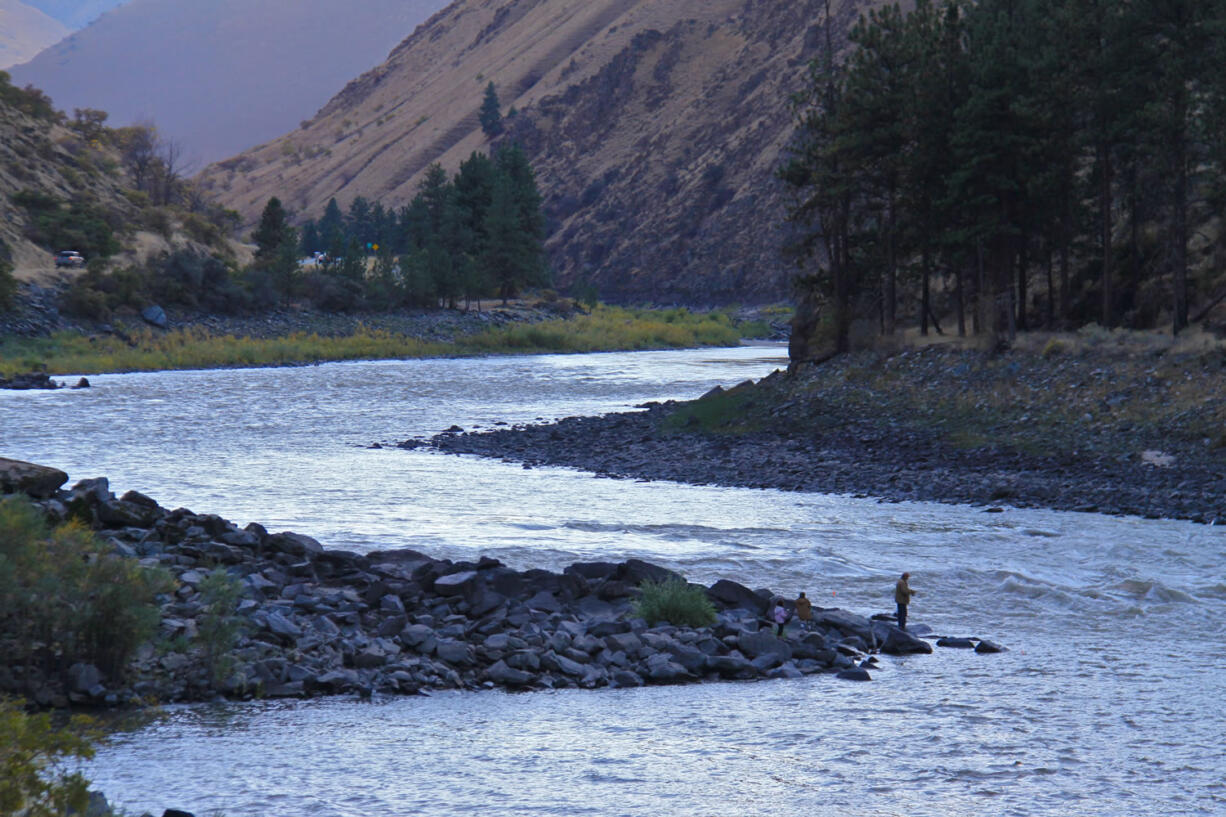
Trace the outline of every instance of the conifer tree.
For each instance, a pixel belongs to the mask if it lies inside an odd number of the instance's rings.
[[[290,226],[286,212],[278,198],[272,196],[265,206],[258,226],[252,237],[257,246],[255,257],[256,266],[268,272],[276,283],[279,292],[284,296],[292,294],[296,286],[298,275],[297,253],[298,241],[296,231]]]
[[[482,104],[479,113],[479,120],[483,131],[488,138],[493,138],[501,134],[504,129],[499,100],[494,84],[491,80],[486,87]]]

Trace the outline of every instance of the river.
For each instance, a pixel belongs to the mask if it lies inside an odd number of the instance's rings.
[[[460,360],[339,363],[308,367],[96,376],[92,390],[0,394],[0,455],[58,466],[77,479],[105,474],[116,492],[139,489],[162,503],[311,534],[328,546],[360,551],[408,547],[448,559],[492,555],[515,567],[559,568],[576,560],[645,558],[707,583],[724,577],[864,613],[888,610],[896,575],[908,569],[917,591],[911,618],[944,634],[988,637],[1010,648],[1001,656],[942,649],[932,656],[883,659],[872,683],[855,684],[820,675],[799,680],[596,691],[443,693],[428,697],[175,706],[117,733],[85,770],[96,786],[131,814],[177,807],[205,815],[612,815],[1226,815],[1226,530],[1189,523],[1042,511],[881,502],[849,497],[604,479],[586,473],[369,445],[434,434],[456,423],[466,429],[625,409],[646,401],[695,397],[711,387],[763,376],[786,362],[779,346],[728,349]]]

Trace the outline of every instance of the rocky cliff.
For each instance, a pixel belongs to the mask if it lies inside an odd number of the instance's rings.
[[[794,269],[781,255],[784,192],[772,176],[794,127],[790,102],[822,37],[825,0],[459,0],[424,24],[382,64],[352,82],[299,130],[206,169],[201,180],[216,196],[252,221],[273,194],[304,216],[317,216],[334,195],[343,206],[359,195],[396,207],[412,199],[424,169],[435,161],[452,171],[473,151],[490,149],[476,113],[488,82],[494,82],[507,118],[507,137],[519,140],[528,151],[547,201],[551,261],[560,286],[589,279],[606,299],[670,302],[770,301],[787,297]],[[832,1],[836,30],[845,32],[867,0]]]

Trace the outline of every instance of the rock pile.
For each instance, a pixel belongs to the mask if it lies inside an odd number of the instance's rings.
[[[76,664],[64,678],[46,679],[38,699],[45,704],[121,704],[139,700],[180,701],[226,696],[288,697],[350,693],[414,694],[436,689],[618,687],[728,679],[742,680],[849,671],[846,677],[868,677],[856,664],[870,651],[898,654],[932,652],[929,643],[887,621],[872,620],[838,609],[816,609],[811,628],[776,637],[763,617],[773,594],[723,579],[705,590],[718,612],[712,627],[652,626],[634,615],[633,601],[642,582],[681,578],[667,569],[638,560],[577,563],[558,573],[537,569],[516,571],[489,557],[472,562],[439,560],[408,549],[361,554],[325,548],[311,537],[291,532],[270,533],[254,522],[242,528],[218,516],[161,508],[153,499],[131,490],[116,499],[105,478],[86,480],[37,502],[53,520],[87,519],[117,553],[172,572],[177,589],[161,601],[162,645],[142,648],[125,679],[107,679],[93,667]],[[198,638],[206,608],[200,585],[218,567],[241,583],[242,597],[235,612],[244,626],[232,653],[232,671],[220,683],[210,677]],[[0,688],[17,686],[17,671],[0,672]]]

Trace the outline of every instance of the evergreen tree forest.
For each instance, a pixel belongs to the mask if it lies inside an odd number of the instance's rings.
[[[500,148],[492,158],[474,151],[451,178],[438,164],[429,167],[413,201],[397,210],[357,196],[344,213],[333,198],[319,220],[307,220],[299,230],[298,250],[305,255],[323,254],[318,272],[299,281],[316,297],[329,293],[327,306],[345,309],[356,301],[380,308],[403,306],[454,306],[496,296],[506,301],[524,288],[547,285],[549,280],[543,248],[545,224],[541,209],[542,201],[530,163],[517,144]],[[368,272],[366,258],[374,256],[374,269]],[[260,250],[268,258],[276,255],[275,250]]]
[[[819,56],[810,65],[805,88],[796,98],[797,140],[778,174],[796,195],[790,215],[798,235],[793,248],[801,259],[817,258],[819,271],[801,280],[804,296],[823,310],[837,351],[847,350],[852,320],[871,318],[887,336],[910,322],[923,332],[981,333],[1001,342],[1029,328],[1074,328],[1088,323],[1139,328],[1167,325],[1177,333],[1220,299],[1222,226],[1219,215],[1226,200],[1226,0],[918,0],[910,13],[888,4],[862,17],[844,44],[835,40],[829,13]]]

